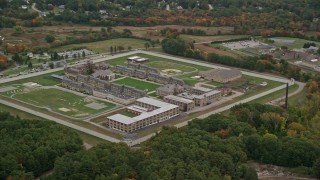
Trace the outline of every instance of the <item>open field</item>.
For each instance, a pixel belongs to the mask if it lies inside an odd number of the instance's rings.
[[[160,86],[157,84],[151,83],[153,82],[148,82],[141,80],[136,79],[128,77],[125,78],[113,81],[114,83],[126,85],[134,87],[141,90],[147,90],[148,92],[153,91]]]
[[[171,69],[175,69],[179,70],[183,72],[186,72],[197,71],[197,69],[190,66],[183,65],[171,62],[167,62],[165,63],[162,61],[153,61],[145,63],[149,66],[153,67],[158,68],[161,70]]]
[[[283,37],[277,37],[273,38],[268,38],[275,41],[274,43],[269,43],[269,44],[277,46],[277,47],[286,46],[290,49],[299,48],[297,49],[303,48],[304,43],[313,42],[318,46],[320,45],[320,43],[318,42],[307,40],[297,38]]]
[[[56,37],[56,42],[60,42],[64,41],[68,37],[74,37],[79,38],[83,36],[83,32],[96,31],[101,31],[101,28],[105,28],[107,27],[95,26],[97,27],[82,25],[77,25],[66,23],[59,23],[59,25],[55,26],[28,27],[23,27],[21,33],[17,34],[14,28],[1,28],[0,33],[5,39],[4,44],[9,43],[13,44],[20,43],[25,44],[30,47],[38,46],[43,47],[49,47],[49,45],[45,39],[46,35],[52,34]],[[123,26],[113,27],[113,31],[114,30],[121,32],[125,29],[130,29],[133,35],[139,37],[162,40],[164,38],[157,35],[152,35],[147,32],[158,32],[163,29],[167,27],[177,29],[179,30],[191,28],[194,29],[200,29],[206,31],[208,35],[213,35],[218,34],[218,30],[223,34],[231,34],[235,31],[233,27],[212,27],[194,26],[168,25],[160,25],[158,26],[149,27],[145,27]],[[125,45],[126,48],[128,45]],[[83,46],[83,44],[80,45]]]
[[[167,69],[168,67],[167,63],[170,63],[170,69],[178,69],[182,71],[188,70],[187,71],[193,70],[191,71],[193,71],[196,69],[202,71],[211,69],[209,68],[204,66],[200,66],[187,63],[179,62],[168,59],[163,58],[159,57],[152,56],[144,54],[137,54],[133,55],[130,55],[133,56],[138,56],[149,59],[149,62],[147,62],[143,63],[149,66],[158,68],[161,70]],[[107,62],[108,63],[114,66],[117,65],[126,65],[127,61],[127,58],[130,57],[130,56],[124,56],[126,57],[117,58]],[[159,63],[164,63],[160,65],[159,64]]]
[[[184,35],[180,35],[181,38],[188,41],[195,41],[197,43],[202,42],[206,42],[221,41],[237,39],[242,38],[249,37],[246,35],[224,35],[208,36],[198,36],[190,35],[186,35],[182,34]]]
[[[84,47],[95,52],[102,53],[109,52],[111,46],[123,46],[126,51],[130,45],[133,49],[138,48],[144,48],[144,43],[147,41],[138,39],[130,38],[117,38],[119,39],[114,39],[102,41],[100,41],[88,43],[73,44],[54,48],[54,50],[59,52],[61,51],[65,51],[70,50],[81,47]]]
[[[49,108],[53,111],[61,114],[73,117],[85,117],[94,114],[109,110],[116,107],[116,105],[111,103],[90,99],[76,95],[75,94],[55,89],[40,89],[29,92],[25,93],[21,93],[14,95],[14,98],[23,101],[40,107],[44,107]],[[101,108],[92,108],[85,106],[94,102],[103,105]]]

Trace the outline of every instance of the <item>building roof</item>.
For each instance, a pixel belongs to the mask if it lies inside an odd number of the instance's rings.
[[[165,102],[150,98],[146,97],[142,97],[144,98],[140,98],[135,101],[140,102],[147,104],[161,108],[159,107],[165,107],[171,105],[173,105]]]
[[[97,77],[101,76],[102,77],[109,76],[113,74],[112,71],[108,70],[99,70],[95,71],[92,75],[93,77]]]
[[[213,91],[212,90],[212,89],[198,86],[194,86],[196,87],[192,87],[192,89],[199,90],[205,92]]]
[[[169,95],[164,97],[165,99],[169,99],[184,103],[193,103],[193,101],[191,100],[176,96],[172,95]]]
[[[133,118],[120,114],[114,114],[116,115],[109,116],[108,119],[112,119],[111,120],[119,122],[125,124],[130,124],[135,122]]]
[[[236,69],[231,69],[229,70],[220,70],[219,72],[219,76],[224,79],[234,78],[232,77],[236,76],[241,75],[241,71]]]
[[[106,118],[128,125],[129,124],[131,124],[142,120],[156,115],[170,110],[176,108],[180,107],[179,106],[167,103],[153,99],[144,97],[144,98],[137,99],[136,101],[141,102],[155,106],[159,107],[159,108],[149,112],[148,111],[144,111],[144,113],[142,108],[141,113],[141,114],[137,116],[133,117],[129,117],[124,115],[118,114],[113,115]],[[139,106],[134,105],[129,107],[129,109],[136,109],[137,107],[141,108]]]

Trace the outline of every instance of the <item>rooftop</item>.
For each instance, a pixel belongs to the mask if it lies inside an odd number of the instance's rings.
[[[196,86],[191,89],[199,90],[204,92],[208,92],[212,91],[212,89],[198,86]]]
[[[147,104],[161,108],[161,107],[165,107],[171,105],[173,105],[165,102],[150,98],[146,97],[142,97],[144,98],[140,98],[135,101],[140,102]]]
[[[184,103],[190,103],[194,102],[191,100],[176,96],[172,95],[169,95],[164,97],[164,98],[170,99]]]

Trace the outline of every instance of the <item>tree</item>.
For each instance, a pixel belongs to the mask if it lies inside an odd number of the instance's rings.
[[[110,46],[110,52],[112,56],[113,54],[113,46]]]
[[[129,52],[132,48],[131,46],[128,46],[128,47]]]
[[[55,41],[55,37],[53,35],[49,34],[50,35],[46,35],[45,39],[47,43],[53,43]]]
[[[29,61],[28,66],[28,67],[30,70],[33,66],[31,61]]]
[[[314,162],[313,167],[313,171],[316,178],[320,178],[320,158],[319,158]]]
[[[8,65],[8,58],[4,55],[0,54],[0,69],[3,69],[7,67]]]
[[[109,34],[112,30],[112,27],[110,26],[107,27],[107,31]]]
[[[82,58],[85,58],[86,55],[84,51],[82,51]]]
[[[147,50],[150,46],[149,42],[146,42],[144,45],[145,49]]]
[[[53,59],[54,61],[59,59],[59,56],[57,52],[54,52],[53,57]]]
[[[156,43],[154,42],[156,41],[152,41],[151,39],[150,44],[154,49]]]
[[[119,44],[118,49],[120,52],[124,50],[124,47],[120,45]]]
[[[12,56],[12,60],[18,64],[20,65],[24,62],[23,61],[19,54],[17,53],[16,53]]]

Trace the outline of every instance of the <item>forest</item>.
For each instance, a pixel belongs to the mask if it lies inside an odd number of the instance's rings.
[[[0,179],[32,179],[53,168],[56,158],[65,154],[77,152],[82,149],[82,141],[76,133],[70,129],[57,124],[53,122],[36,120],[27,120],[12,116],[9,114],[4,112],[0,112]]]
[[[27,26],[31,26],[52,25],[53,20],[71,23],[105,26],[117,26],[121,25],[144,26],[179,24],[193,26],[197,25],[202,26],[230,26],[235,27],[235,34],[259,34],[268,30],[278,30],[291,32],[306,31],[320,31],[319,13],[320,3],[316,0],[308,0],[304,1],[296,0],[272,0],[268,1],[260,0],[247,0],[243,1],[233,0],[206,0],[202,1],[190,0],[180,0],[176,1],[170,0],[166,1],[154,0],[133,0],[101,1],[95,0],[91,1],[79,0],[31,0],[31,2],[36,2],[38,9],[50,12],[45,18],[38,18],[36,12],[28,11],[21,9],[21,5],[26,3],[22,0],[16,0],[9,3],[5,0],[0,0],[0,5],[2,9],[0,12],[0,27],[12,27],[18,23]],[[59,13],[55,13],[54,8],[64,4],[64,10]],[[100,15],[99,10],[107,10],[106,15]],[[171,7],[170,11],[166,11],[166,5]]]
[[[139,147],[132,149],[123,143],[104,143],[85,151],[81,145],[81,139],[71,130],[51,122],[45,121],[25,120],[11,116],[7,113],[1,113],[0,120],[1,134],[0,151],[1,155],[0,178],[24,178],[35,177],[48,170],[53,169],[53,173],[44,179],[162,179],[257,179],[257,174],[248,161],[252,161],[286,167],[308,176],[320,178],[320,160],[319,156],[320,150],[320,133],[316,126],[320,121],[320,115],[318,110],[320,106],[320,93],[319,82],[310,81],[307,86],[307,100],[300,108],[291,107],[287,110],[280,107],[258,104],[243,104],[235,106],[227,113],[213,115],[207,118],[190,122],[188,126],[178,129],[171,127],[164,127],[162,131]]]

